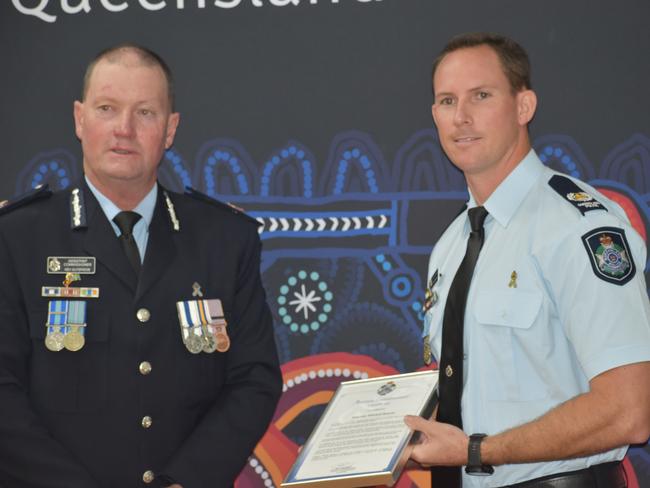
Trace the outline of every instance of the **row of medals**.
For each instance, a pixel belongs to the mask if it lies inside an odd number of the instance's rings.
[[[184,327],[187,337],[182,333],[183,341],[188,351],[196,355],[201,352],[212,353],[216,351],[221,352],[226,352],[230,346],[230,340],[226,332],[226,321],[209,324],[204,324],[200,326]]]
[[[426,314],[431,307],[437,302],[438,298],[437,292],[432,289],[438,279],[438,275],[437,271],[430,281],[428,286],[425,291],[425,298],[423,306],[422,313]],[[430,342],[430,337],[428,334],[423,337],[423,356],[424,364],[428,366],[432,363],[432,352]]]
[[[85,339],[79,328],[86,326],[84,325],[69,325],[51,326],[54,330],[50,332],[49,325],[45,341],[45,345],[48,350],[55,352],[65,349],[73,352],[81,350],[85,344]],[[67,290],[73,281],[80,281],[78,273],[66,272],[63,284]]]
[[[45,340],[45,345],[48,350],[55,352],[61,351],[63,349],[71,351],[78,351],[83,348],[85,341],[84,335],[80,331],[81,325],[69,325],[65,326],[52,326],[54,330],[52,331],[48,330]],[[70,329],[65,332],[61,330]]]
[[[230,346],[230,342],[229,338],[225,332],[225,326],[221,324],[216,325],[202,325],[200,329],[201,333],[196,335],[194,326],[189,329],[187,338],[182,339],[185,345],[190,353],[197,354],[201,352],[210,353],[217,351],[222,352],[226,352]],[[55,352],[65,349],[73,352],[81,350],[85,344],[85,339],[80,330],[80,326],[53,326],[53,331],[48,331],[45,340],[45,345],[48,350]],[[61,332],[65,328],[70,329],[66,332]]]

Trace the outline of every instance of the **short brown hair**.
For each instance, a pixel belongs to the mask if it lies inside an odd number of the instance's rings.
[[[446,44],[433,63],[432,80],[439,64],[446,55],[457,50],[485,45],[493,49],[499,58],[503,71],[509,82],[513,93],[532,88],[530,63],[528,55],[521,45],[507,37],[497,34],[482,32],[460,34],[454,37]],[[435,85],[433,89],[435,95]]]
[[[81,100],[83,101],[86,95],[92,73],[97,63],[102,59],[106,59],[110,62],[118,62],[123,55],[127,53],[131,53],[136,55],[141,63],[146,66],[153,67],[157,66],[161,69],[165,77],[167,84],[168,99],[171,111],[174,111],[175,102],[173,76],[171,70],[166,62],[158,54],[151,50],[142,46],[132,43],[123,43],[107,48],[98,53],[88,64],[84,75]]]

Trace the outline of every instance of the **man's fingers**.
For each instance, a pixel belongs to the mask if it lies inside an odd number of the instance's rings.
[[[429,430],[428,425],[430,422],[418,416],[406,415],[404,419],[405,424],[410,428],[417,431],[421,431],[425,433]]]
[[[424,468],[430,467],[432,465],[422,462],[424,458],[424,452],[425,448],[424,445],[415,445],[411,453],[410,458]]]

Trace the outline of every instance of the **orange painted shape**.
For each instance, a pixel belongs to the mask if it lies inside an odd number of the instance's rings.
[[[635,230],[641,235],[645,242],[647,242],[648,238],[644,222],[638,209],[634,202],[627,196],[614,190],[608,189],[602,189],[598,188],[598,190],[608,198],[619,204],[625,212]]]
[[[320,391],[308,396],[295,404],[277,419],[274,424],[278,429],[282,430],[288,425],[301,413],[313,406],[326,404],[330,401],[334,394],[334,391]]]

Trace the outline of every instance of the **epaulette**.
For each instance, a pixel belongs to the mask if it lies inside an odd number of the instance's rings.
[[[6,200],[0,201],[0,215],[8,213],[18,208],[26,205],[32,202],[45,198],[48,198],[53,194],[46,183],[45,185],[40,185],[29,191],[10,200]]]
[[[185,194],[198,200],[206,202],[224,210],[226,210],[234,214],[244,218],[258,226],[263,225],[253,217],[245,213],[243,209],[237,207],[229,203],[225,203],[190,187],[185,187]]]
[[[577,208],[584,216],[588,211],[599,210],[603,210],[607,211],[607,208],[604,206],[591,195],[588,193],[583,191],[580,187],[576,185],[574,181],[567,177],[562,175],[553,175],[548,182],[551,187],[567,201]]]

